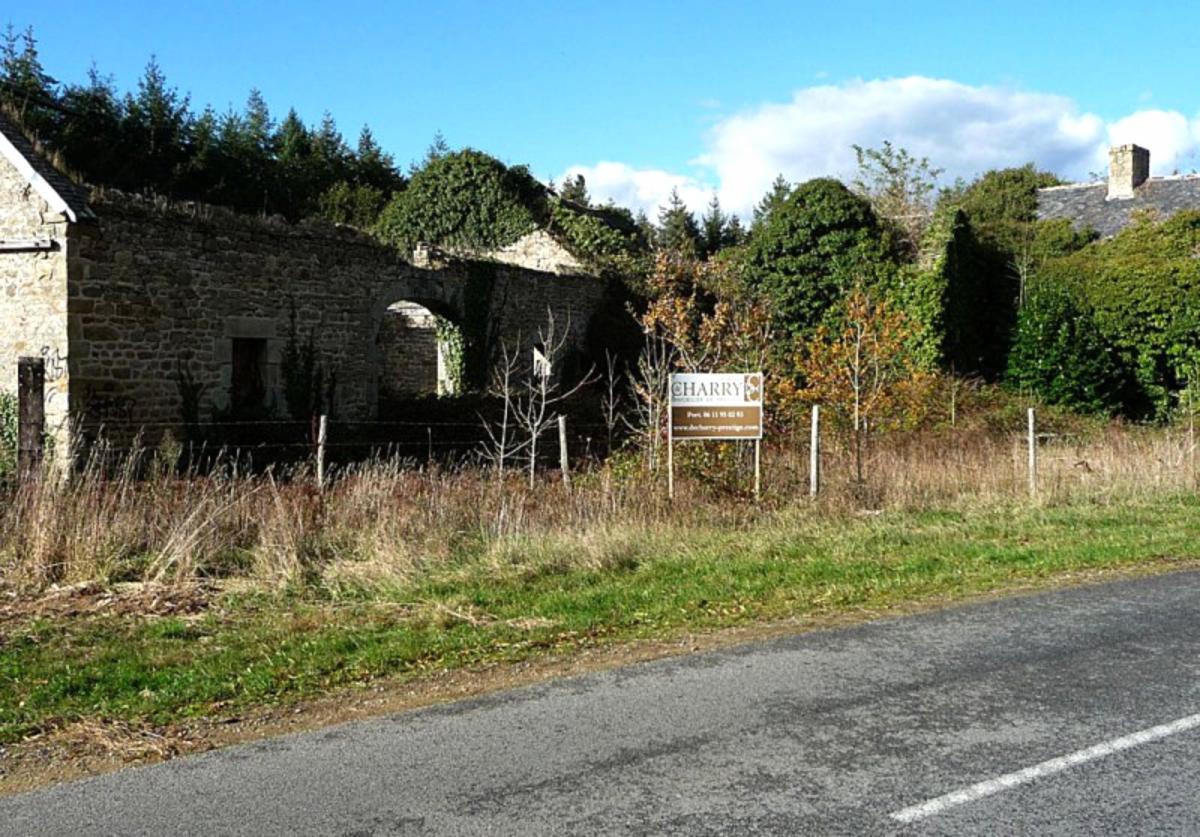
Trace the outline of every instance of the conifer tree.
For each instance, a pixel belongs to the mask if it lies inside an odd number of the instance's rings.
[[[718,196],[714,193],[700,222],[702,255],[709,257],[715,254],[728,245],[728,229],[729,217],[725,215],[721,208]]]
[[[314,190],[319,193],[338,181],[349,179],[350,170],[350,151],[331,114],[326,111],[319,126],[312,136],[312,168]]]
[[[288,217],[294,219],[302,217],[311,211],[313,173],[312,173],[313,142],[311,133],[293,107],[277,127],[273,143],[276,150],[278,175],[277,198],[281,212]]]
[[[754,208],[752,221],[751,232],[755,231],[765,223],[773,211],[785,202],[791,193],[793,188],[783,176],[782,174],[778,174],[767,193]]]
[[[740,246],[746,242],[748,235],[740,219],[737,215],[730,215],[726,230],[726,246],[731,247]]]
[[[94,65],[89,69],[88,82],[84,85],[68,85],[62,95],[63,113],[59,113],[59,122],[55,131],[54,143],[70,165],[88,181],[96,183],[113,183],[123,165],[122,158],[125,152],[119,140],[123,118],[123,108],[110,77],[102,76]]]
[[[7,101],[20,113],[27,127],[39,134],[51,127],[54,116],[54,104],[57,82],[43,69],[32,26],[19,35],[9,22],[0,45],[0,99]]]
[[[583,174],[578,173],[572,177],[567,176],[559,190],[560,198],[586,207],[590,206],[590,197],[586,185],[586,181]]]
[[[396,169],[393,157],[381,149],[368,125],[364,125],[359,136],[355,160],[355,181],[359,184],[373,187],[385,194],[390,194],[403,186],[403,179]]]
[[[644,210],[639,209],[634,221],[641,238],[644,242],[646,247],[653,249],[657,246],[657,241],[658,231],[647,215]]]
[[[667,205],[659,210],[659,229],[656,237],[659,248],[690,256],[698,255],[700,250],[700,231],[694,216],[688,209],[679,195],[677,189],[673,188],[669,196]]]
[[[409,169],[411,175],[426,168],[431,164],[443,158],[453,151],[440,130],[437,130],[422,160],[418,163],[411,163]]]
[[[126,188],[137,189],[149,184],[168,195],[174,193],[185,153],[185,144],[190,125],[189,98],[168,85],[165,74],[153,55],[138,83],[136,95],[127,94],[125,102],[123,132],[125,136],[127,162],[118,184]]]
[[[193,120],[190,135],[190,152],[181,180],[181,193],[213,203],[216,199],[216,191],[226,173],[227,168],[220,146],[218,132],[218,117],[211,107],[206,107],[202,113]]]

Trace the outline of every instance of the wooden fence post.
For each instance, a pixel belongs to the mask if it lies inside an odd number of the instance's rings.
[[[1188,411],[1189,415],[1188,438],[1189,475],[1188,486],[1194,489],[1196,481],[1196,415],[1192,385],[1189,382],[1188,391]]]
[[[1028,448],[1028,489],[1030,497],[1035,497],[1037,493],[1037,446],[1035,408],[1028,408],[1027,442]]]
[[[812,406],[810,452],[810,497],[814,498],[819,494],[820,478],[819,474],[820,468],[820,436],[819,432],[820,416],[820,408],[818,404]]]
[[[673,417],[670,412],[670,402],[668,402],[667,465],[668,489],[668,499],[673,501],[675,496],[674,477],[673,444]]]
[[[571,484],[569,465],[567,437],[567,420],[565,415],[559,414],[558,419],[559,442],[560,454],[560,467],[563,483],[569,488]]]
[[[39,357],[20,357],[18,361],[18,476],[22,482],[36,479],[40,474],[44,456],[45,420],[45,360]]]
[[[327,435],[327,416],[323,414],[319,418],[317,444],[316,477],[318,492],[323,492],[325,484],[325,467]]]
[[[756,500],[761,499],[761,438],[754,439],[754,495]]]

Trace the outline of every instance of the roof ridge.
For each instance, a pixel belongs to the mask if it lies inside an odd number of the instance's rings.
[[[1073,183],[1044,187],[1040,187],[1035,191],[1039,192],[1058,191],[1076,189],[1092,188],[1106,185],[1105,181],[1094,181],[1078,183]]]
[[[1041,192],[1059,191],[1075,189],[1084,189],[1105,186],[1107,181],[1099,180],[1087,182],[1063,184],[1046,187],[1039,187],[1036,191]],[[1186,180],[1200,180],[1200,173],[1195,172],[1184,174],[1158,175],[1148,177],[1143,183],[1188,181]]]
[[[50,206],[62,213],[72,222],[95,217],[88,205],[89,190],[70,180],[63,172],[59,171],[26,133],[17,119],[4,108],[0,108],[0,157],[4,158],[22,174]]]

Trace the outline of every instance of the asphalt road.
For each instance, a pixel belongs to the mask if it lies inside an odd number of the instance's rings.
[[[1199,834],[1200,816],[1200,573],[1188,572],[1003,600],[827,631],[574,678],[445,706],[242,746],[0,800],[0,834],[268,835],[517,834]]]

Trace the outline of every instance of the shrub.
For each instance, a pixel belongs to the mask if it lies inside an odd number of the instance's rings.
[[[1121,408],[1126,378],[1115,348],[1101,334],[1090,307],[1067,287],[1051,280],[1042,280],[1033,284],[1019,313],[1006,374],[1007,383],[1019,390],[1036,394],[1049,403],[1091,413],[1115,413]]]
[[[794,335],[808,335],[828,311],[857,280],[868,278],[868,285],[891,274],[895,267],[889,242],[868,202],[833,179],[814,179],[798,186],[769,213],[755,230],[745,251],[744,267],[747,284],[773,301],[779,327]]]
[[[546,217],[545,189],[524,166],[509,167],[487,154],[470,148],[436,157],[414,174],[408,188],[399,194],[384,208],[377,230],[384,239],[408,252],[419,242],[458,248],[487,250],[512,243],[535,228],[539,218]]]
[[[0,391],[0,482],[9,478],[15,470],[17,456],[18,404],[16,396],[8,392]]]

